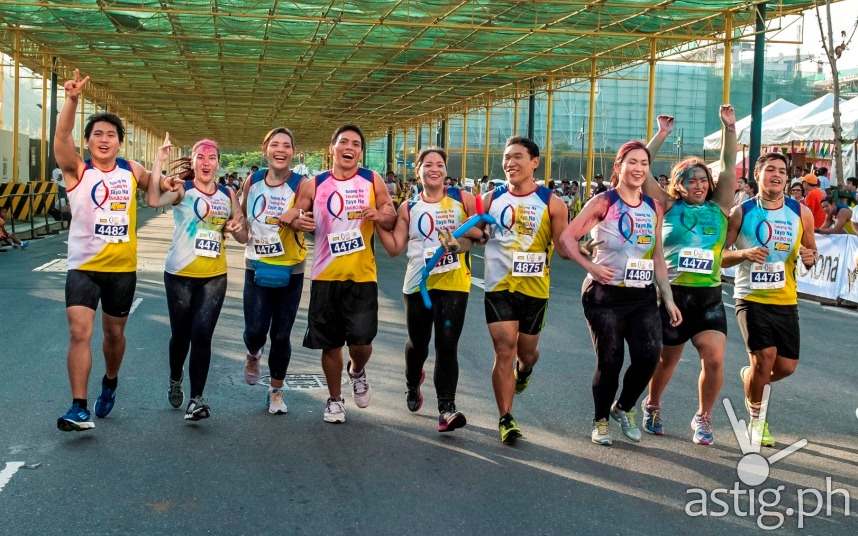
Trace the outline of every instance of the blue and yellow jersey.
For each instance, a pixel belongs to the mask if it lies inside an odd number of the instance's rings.
[[[462,199],[461,191],[457,188],[450,187],[445,189],[445,194],[439,202],[431,203],[424,200],[422,194],[409,201],[407,205],[409,216],[409,233],[407,249],[408,261],[402,293],[409,294],[418,292],[422,273],[427,261],[441,245],[438,236],[438,230],[445,230],[451,233],[468,218]],[[426,284],[429,289],[469,292],[471,283],[470,259],[467,253],[445,253],[430,274]]]
[[[184,194],[181,201],[173,207],[174,229],[172,241],[165,262],[165,271],[172,274],[187,277],[204,278],[222,275],[227,272],[227,265],[223,229],[232,213],[231,198],[227,187],[219,185],[211,196],[196,188],[193,180],[186,180],[184,184]]]
[[[657,214],[653,199],[643,194],[640,202],[635,206],[628,205],[622,199],[616,189],[611,189],[601,194],[608,199],[608,208],[604,217],[593,229],[593,237],[596,242],[602,242],[597,247],[593,262],[602,266],[607,266],[613,269],[614,275],[609,284],[617,286],[644,287],[654,283],[654,272],[653,257],[656,240]],[[592,278],[588,273],[587,278]]]
[[[489,212],[499,223],[489,228],[489,239],[485,248],[485,290],[518,292],[532,297],[545,299],[549,298],[550,276],[550,265],[553,249],[549,204],[552,193],[550,189],[540,186],[528,195],[516,195],[509,191],[507,186],[501,186],[493,190]]]
[[[99,272],[133,272],[137,271],[136,204],[137,180],[128,161],[117,157],[114,168],[108,171],[99,170],[88,160],[78,183],[67,192],[72,217],[68,237],[68,268]]]
[[[290,177],[279,186],[270,186],[266,182],[267,169],[260,169],[251,177],[247,195],[247,217],[249,236],[245,251],[245,258],[249,261],[256,261],[268,264],[293,267],[293,273],[303,273],[304,261],[307,254],[303,232],[296,232],[280,221],[280,217],[294,206],[302,178],[300,174],[293,172]]]
[[[737,268],[734,289],[734,298],[760,303],[779,305],[797,305],[796,267],[802,235],[804,231],[801,217],[801,204],[787,196],[779,209],[767,209],[761,206],[758,196],[743,202],[737,210],[742,210],[742,223],[736,241],[736,248],[743,249],[766,247],[769,252],[765,262],[760,264],[743,261]]]

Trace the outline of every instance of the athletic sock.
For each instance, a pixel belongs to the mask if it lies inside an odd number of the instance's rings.
[[[79,407],[83,409],[87,409],[87,399],[78,399],[74,398],[72,402],[73,405],[77,405]]]
[[[103,386],[113,390],[116,390],[118,383],[118,376],[112,379],[110,379],[105,375],[102,380],[102,384]]]

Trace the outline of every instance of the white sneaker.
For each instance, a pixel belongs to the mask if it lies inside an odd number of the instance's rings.
[[[250,385],[254,385],[260,380],[260,361],[262,353],[262,349],[255,355],[248,353],[246,355],[246,359],[244,367],[244,375],[246,383]]]
[[[613,419],[619,422],[623,433],[629,440],[636,442],[640,442],[641,438],[641,431],[637,424],[636,419],[637,417],[635,408],[625,411],[621,410],[615,401],[610,411],[610,414]]]
[[[599,445],[610,446],[612,445],[612,439],[609,432],[609,424],[607,419],[601,419],[597,421],[593,421],[593,429],[591,433],[591,441]]]
[[[356,406],[360,408],[365,408],[369,405],[371,397],[371,390],[368,381],[365,368],[358,376],[353,375],[350,371],[348,373],[352,384],[354,401]]]
[[[280,388],[269,387],[268,392],[268,412],[273,415],[286,414],[288,410],[284,400],[284,391]]]
[[[344,423],[346,419],[345,412],[344,401],[343,399],[335,400],[331,398],[328,398],[325,407],[323,419],[325,422],[334,423]]]

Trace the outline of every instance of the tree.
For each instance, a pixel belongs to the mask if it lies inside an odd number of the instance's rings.
[[[847,38],[847,31],[840,31],[841,42],[839,45],[835,45],[833,34],[833,23],[831,15],[831,0],[816,0],[815,7],[823,48],[828,60],[832,75],[833,92],[834,96],[833,111],[833,132],[834,136],[833,161],[837,181],[842,184],[844,179],[843,174],[842,143],[843,144],[840,108],[840,97],[839,76],[837,61],[848,46],[858,27],[858,19],[853,27],[851,35]],[[823,28],[823,20],[820,11],[820,3],[824,3],[826,11],[827,31]]]

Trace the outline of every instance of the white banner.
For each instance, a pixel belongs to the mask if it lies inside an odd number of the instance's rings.
[[[804,294],[836,301],[838,297],[845,277],[846,263],[846,253],[849,235],[824,235],[816,234],[816,243],[819,253],[819,258],[815,266],[808,270],[801,262],[797,262],[797,268],[796,275],[798,292]]]
[[[845,272],[840,291],[839,297],[843,300],[858,304],[858,237],[849,235],[848,238],[844,261],[845,267],[844,272]]]

